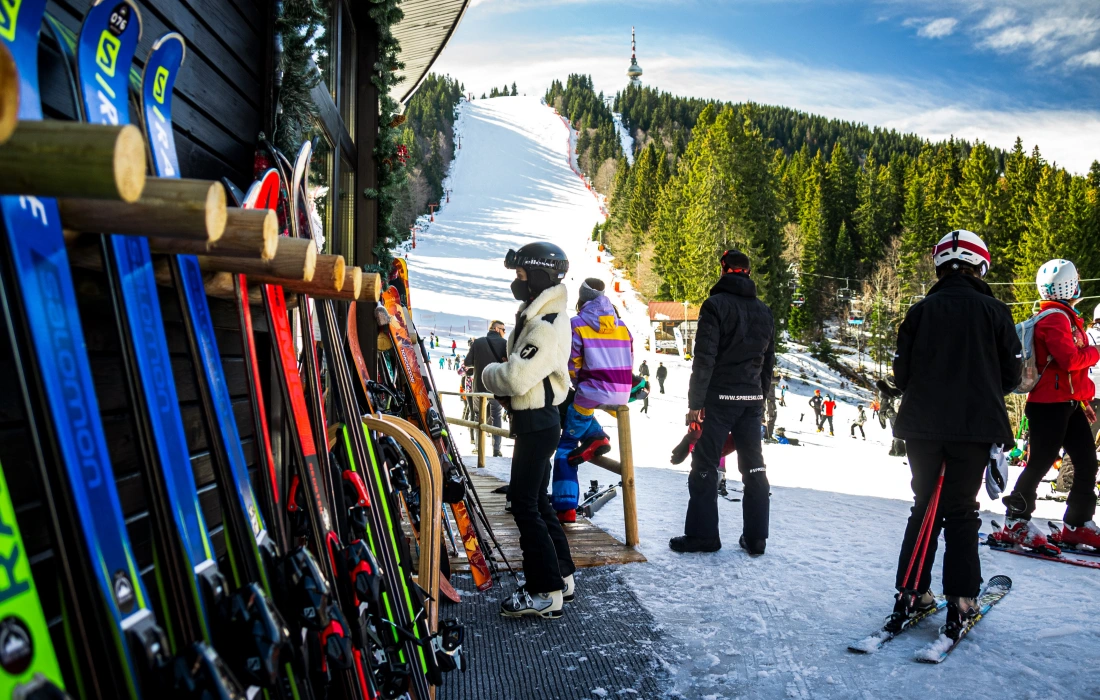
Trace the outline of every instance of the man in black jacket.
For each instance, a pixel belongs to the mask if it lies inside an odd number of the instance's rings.
[[[982,579],[978,548],[979,519],[977,493],[981,487],[992,444],[1011,445],[1013,437],[1003,397],[1020,382],[1021,347],[1008,306],[997,300],[982,278],[989,268],[989,251],[979,237],[968,231],[954,231],[940,240],[933,255],[939,280],[922,301],[911,307],[899,329],[893,368],[896,387],[903,395],[894,427],[894,437],[905,439],[915,497],[899,557],[896,585],[899,592],[891,622],[900,623],[908,614],[935,604],[929,587],[940,529],[944,531],[943,593],[948,600],[947,634],[956,633],[975,610],[974,604]],[[943,481],[924,563],[912,559],[921,526],[942,469]],[[919,566],[920,580],[913,580]]]
[[[656,371],[656,378],[658,381],[661,395],[665,393],[664,383],[667,377],[668,371],[661,361]]]
[[[774,324],[771,310],[757,298],[755,285],[751,279],[748,257],[739,251],[730,249],[721,258],[723,274],[700,309],[692,373],[689,386],[687,425],[702,420],[702,433],[694,448],[688,482],[689,498],[684,535],[670,539],[669,548],[679,552],[717,551],[721,546],[718,528],[717,498],[719,477],[718,466],[727,437],[731,435],[736,446],[738,465],[744,485],[743,502],[744,529],[740,541],[741,546],[754,555],[763,554],[768,536],[769,510],[769,487],[761,447],[761,428],[765,395],[769,393],[774,362]]]
[[[485,337],[474,340],[464,361],[464,367],[473,368],[474,392],[487,392],[481,376],[485,367],[493,363],[507,361],[507,345],[504,337],[505,325],[502,321],[493,320]],[[487,400],[487,406],[490,417],[489,424],[499,428],[502,424],[502,409],[500,404],[494,397]],[[501,448],[502,436],[493,434],[493,457],[502,457]],[[479,414],[480,400],[472,399],[472,412],[475,421],[482,422]]]

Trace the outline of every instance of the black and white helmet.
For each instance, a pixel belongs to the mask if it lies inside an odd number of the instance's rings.
[[[509,250],[505,259],[505,268],[512,269],[522,268],[529,272],[539,270],[545,272],[556,283],[562,281],[569,269],[569,261],[564,251],[557,245],[546,242],[536,242],[524,245],[518,250]]]

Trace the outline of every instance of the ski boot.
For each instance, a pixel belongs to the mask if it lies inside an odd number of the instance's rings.
[[[567,455],[567,463],[574,468],[585,462],[589,462],[597,456],[604,455],[610,451],[610,443],[609,439],[606,435],[602,435],[589,438],[584,441],[576,448]]]
[[[762,556],[765,552],[766,544],[766,540],[762,539],[754,540],[747,540],[743,533],[739,539],[739,543],[740,547],[752,556]]]
[[[715,552],[721,549],[721,545],[720,538],[700,538],[684,535],[672,538],[669,540],[669,548],[675,552],[684,553],[692,553]]]
[[[717,490],[718,494],[723,497],[728,496],[728,490],[726,485],[726,481],[725,477],[722,477],[718,485]]]
[[[573,574],[563,577],[564,588],[562,592],[562,596],[563,602],[574,602],[575,598],[575,587],[574,576]]]
[[[555,619],[562,617],[563,592],[559,590],[546,593],[529,593],[524,586],[520,586],[501,606],[501,615],[507,617],[515,617],[536,616],[548,619]]]
[[[1077,528],[1065,523],[1061,531],[1052,537],[1057,544],[1064,544],[1072,547],[1087,546],[1100,551],[1100,528],[1095,521],[1090,520]]]
[[[574,523],[576,522],[576,509],[572,509],[565,511],[558,511],[557,514],[558,521],[563,524]]]
[[[920,593],[907,589],[898,592],[893,610],[886,620],[884,629],[893,632],[900,632],[905,622],[911,618],[931,610],[937,606],[936,596],[929,590]]]
[[[1016,545],[1029,549],[1051,554],[1057,556],[1060,552],[1058,548],[1048,542],[1047,538],[1032,521],[1018,518],[1007,518],[1003,530],[990,534],[989,538],[996,546],[1009,547]]]
[[[975,599],[966,597],[948,596],[946,623],[940,629],[940,633],[953,641],[957,641],[965,629],[973,624],[974,619],[978,616],[979,610]]]

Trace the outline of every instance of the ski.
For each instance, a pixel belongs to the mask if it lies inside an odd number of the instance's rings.
[[[1100,569],[1100,562],[1083,560],[1067,557],[1063,554],[1054,555],[1024,548],[1017,545],[1007,546],[1000,544],[986,536],[980,539],[981,543],[987,546],[992,550],[1037,559],[1067,564],[1087,568]]]
[[[899,623],[895,625],[888,622],[867,637],[848,646],[848,650],[852,652],[868,654],[877,652],[887,643],[915,626],[926,618],[943,610],[947,605],[946,600],[942,596],[938,596],[934,607],[912,613]]]
[[[52,520],[67,638],[88,651],[72,662],[82,696],[140,698],[156,673],[167,665],[167,642],[153,615],[125,525],[99,411],[56,201],[48,197],[4,196],[0,197],[6,252],[0,276],[0,294],[22,396]],[[17,6],[3,8],[4,29],[0,34],[16,62],[21,78],[20,120],[42,120],[38,80],[38,37],[45,10],[46,0],[24,0]]]
[[[938,664],[944,661],[947,657],[972,630],[985,615],[1008,594],[1012,587],[1012,582],[1009,577],[1002,575],[996,575],[991,578],[977,598],[978,614],[969,620],[965,626],[959,631],[957,638],[952,639],[944,634],[942,626],[938,639],[928,646],[916,653],[915,660],[922,663]]]
[[[251,672],[242,679],[284,698],[299,698],[310,689],[305,673],[312,672],[312,683],[328,684],[327,663],[339,665],[346,648],[340,643],[344,626],[329,617],[329,589],[308,552],[303,547],[281,553],[267,531],[252,488],[205,291],[203,277],[195,255],[170,255],[170,267],[180,306],[209,443],[209,449],[221,500],[227,558],[234,591],[231,607],[233,619],[252,646],[236,642],[221,649],[228,658],[258,649],[264,653],[236,660]],[[172,91],[183,57],[182,40],[176,44],[180,52],[155,65],[154,79],[144,81],[141,106],[154,172],[161,177],[180,177],[180,173],[172,130]],[[290,639],[303,639],[300,630],[308,630],[311,642],[323,636],[328,641],[313,658],[313,665],[307,670],[300,652],[290,645]],[[278,593],[280,609],[287,615],[285,621],[274,603]]]

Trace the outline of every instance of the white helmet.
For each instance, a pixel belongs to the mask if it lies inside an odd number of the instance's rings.
[[[1068,300],[1077,298],[1081,295],[1078,271],[1073,263],[1064,259],[1055,259],[1047,262],[1040,267],[1036,276],[1036,283],[1040,296],[1044,300]]]
[[[938,269],[944,265],[949,265],[954,261],[965,263],[971,266],[978,272],[980,277],[984,277],[989,270],[991,259],[988,248],[979,236],[968,230],[960,229],[943,236],[934,248],[933,255],[934,266]]]

